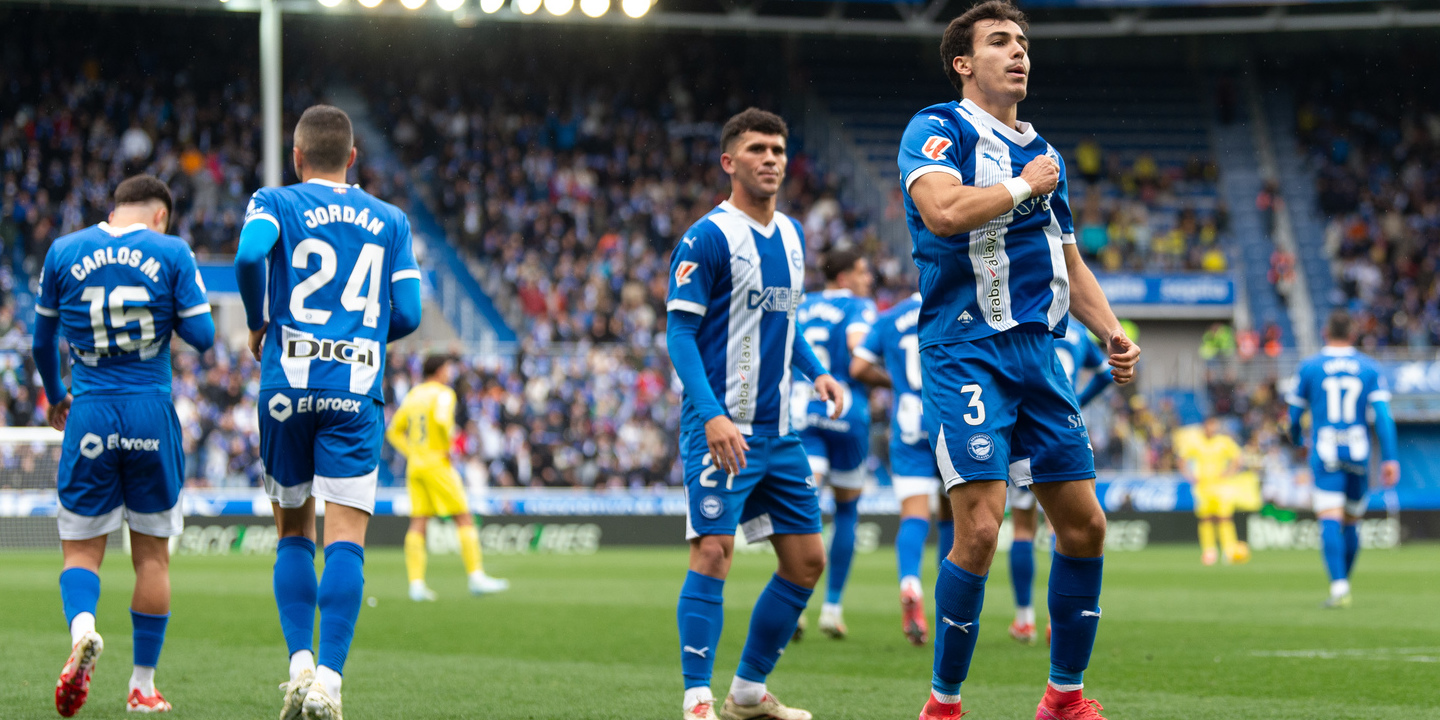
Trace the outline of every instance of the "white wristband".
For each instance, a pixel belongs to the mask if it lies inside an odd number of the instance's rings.
[[[1027,181],[1020,177],[1014,177],[1000,183],[1010,192],[1013,200],[1012,209],[1029,198],[1032,193],[1032,188]]]

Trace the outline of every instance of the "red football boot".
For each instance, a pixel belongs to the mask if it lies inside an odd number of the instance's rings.
[[[1057,690],[1052,686],[1047,686],[1047,690],[1036,712],[1036,720],[1106,720],[1099,712],[1104,709],[1099,702],[1092,699],[1083,698],[1083,690],[1064,692]]]
[[[103,641],[99,634],[91,631],[84,634],[72,648],[72,652],[63,669],[56,686],[55,701],[57,711],[63,717],[71,717],[83,706],[88,698],[91,676],[95,664],[103,649]]]
[[[922,595],[913,589],[906,589],[901,592],[903,630],[904,634],[911,644],[918,646],[924,646],[928,636],[928,627]]]
[[[943,703],[936,700],[932,692],[917,720],[956,720],[966,713],[962,711],[960,702],[952,703]]]

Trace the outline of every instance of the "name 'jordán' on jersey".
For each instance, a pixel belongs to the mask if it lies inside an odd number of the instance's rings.
[[[262,188],[252,196],[245,222],[272,222],[280,229],[280,238],[270,253],[267,286],[267,326],[262,367],[262,389],[288,388],[340,390],[384,400],[381,385],[391,310],[390,283],[421,276],[413,254],[410,223],[401,210],[372,196],[358,187],[313,179],[308,182],[279,188]]]
[[[913,239],[912,256],[920,271],[921,297],[920,347],[977,340],[1028,323],[1040,324],[1058,336],[1064,335],[1069,305],[1069,283],[1063,245],[1075,243],[1065,166],[1060,154],[1026,122],[1021,132],[1001,122],[969,100],[930,106],[913,117],[902,138],[898,159],[908,222]],[[1048,156],[1059,166],[1059,182],[1055,192],[1023,201],[1019,206],[972,231],[948,237],[937,236],[926,227],[909,190],[915,181],[928,173],[941,172],[957,177],[966,186],[985,188],[1019,176],[1028,163],[1039,156]]]
[[[36,308],[38,315],[57,317],[73,358],[71,392],[78,397],[89,392],[112,393],[156,392],[168,395],[171,389],[170,335],[180,319],[211,312],[192,251],[182,238],[155,232],[140,224],[117,229],[104,222],[57,239],[45,256]]]

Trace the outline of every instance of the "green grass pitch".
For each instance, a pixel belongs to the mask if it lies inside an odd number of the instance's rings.
[[[1261,552],[1248,566],[1202,568],[1192,548],[1158,548],[1108,557],[1101,629],[1086,687],[1113,719],[1440,718],[1440,545],[1419,545],[1361,553],[1351,611],[1320,611],[1326,584],[1318,552]],[[490,557],[487,570],[514,581],[512,592],[479,600],[466,595],[457,557],[431,557],[430,580],[442,600],[418,605],[407,600],[402,556],[398,550],[374,550],[367,555],[367,598],[346,672],[345,707],[349,720],[441,718],[678,718],[681,688],[674,609],[686,555],[678,549],[610,549],[591,556]],[[179,718],[274,718],[287,665],[270,587],[270,557],[175,557],[173,615],[157,679]],[[932,647],[912,648],[901,638],[893,554],[884,550],[857,558],[845,609],[852,637],[836,642],[814,633],[787,651],[769,684],[778,697],[823,719],[914,718],[927,696]],[[52,718],[54,680],[69,650],[58,595],[59,553],[13,553],[0,556],[0,718]],[[1012,606],[1003,555],[997,558],[971,676],[963,689],[969,719],[1032,718],[1048,666],[1045,648],[1017,646],[1005,633]],[[125,557],[112,554],[104,570],[98,628],[108,641],[83,718],[121,718],[131,650],[127,605],[133,579]],[[728,586],[726,629],[718,655],[715,690],[723,697],[735,666],[753,601],[774,567],[772,556],[740,555]],[[927,556],[927,583],[933,582],[933,548]],[[817,597],[808,615],[813,629],[820,601]],[[1044,590],[1036,588],[1042,617]]]

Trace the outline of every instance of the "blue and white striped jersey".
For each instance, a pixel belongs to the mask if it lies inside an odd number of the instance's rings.
[[[262,366],[261,389],[330,389],[366,395],[383,402],[382,381],[391,311],[391,283],[421,277],[412,249],[410,224],[403,212],[356,187],[314,179],[282,188],[262,188],[253,195],[244,222],[272,222],[280,229],[279,240],[269,254],[267,326]]]
[[[1064,335],[1055,339],[1055,350],[1071,384],[1078,391],[1081,371],[1087,369],[1098,371],[1106,366],[1107,358],[1082,326],[1077,323],[1067,323]]]
[[[1068,272],[1061,245],[1075,243],[1065,166],[1059,153],[1025,123],[1023,133],[1005,125],[968,100],[931,106],[912,118],[902,138],[898,159],[908,221],[913,241],[912,256],[919,269],[922,304],[919,335],[921,347],[973,341],[1029,323],[1040,324],[1059,336],[1064,334],[1069,304]],[[975,188],[992,186],[1019,175],[1027,163],[1043,154],[1053,159],[1059,167],[1059,185],[1052,194],[1032,198],[973,231],[939,238],[927,229],[909,192],[914,181],[931,172],[944,172]]]
[[[782,436],[790,433],[791,368],[797,309],[803,296],[804,242],[800,224],[778,211],[768,226],[763,226],[726,200],[687,230],[673,252],[666,311],[685,311],[703,316],[696,339],[709,385],[738,429],[746,435]],[[704,423],[690,398],[685,398],[681,429],[701,429]]]
[[[873,299],[859,297],[844,288],[806,294],[799,308],[798,321],[802,333],[827,371],[850,390],[851,407],[859,415],[859,409],[867,409],[864,416],[868,417],[868,387],[850,378],[849,369],[851,354],[847,339],[851,332],[867,333],[878,316]],[[825,415],[824,401],[812,401],[815,405],[809,412]]]
[[[90,393],[171,392],[170,337],[180,319],[211,312],[193,253],[182,238],[154,232],[142,224],[117,229],[103,222],[57,239],[46,253],[36,305],[37,314],[59,319],[62,336],[67,340],[73,361],[71,391],[77,397]]]
[[[916,293],[881,314],[862,344],[855,349],[854,355],[872,364],[883,366],[891,380],[893,395],[891,414],[891,431],[892,443],[897,439],[902,443],[929,451],[928,427],[924,424],[922,394],[922,372],[917,329],[922,306],[921,295]]]
[[[1320,353],[1304,361],[1297,371],[1296,385],[1286,398],[1289,405],[1310,410],[1312,431],[1311,457],[1327,468],[1349,465],[1366,466],[1370,458],[1369,411],[1373,404],[1390,402],[1391,394],[1387,382],[1376,361],[1351,347],[1324,347]]]

